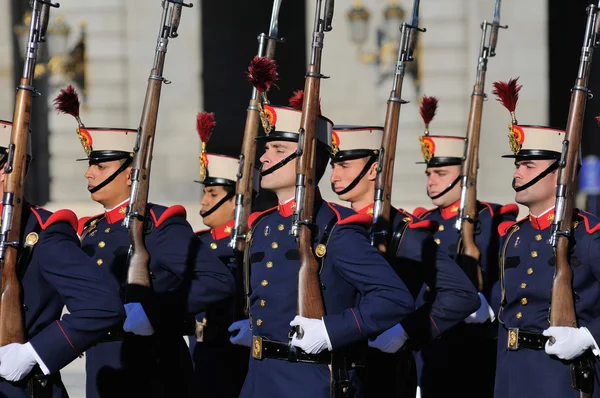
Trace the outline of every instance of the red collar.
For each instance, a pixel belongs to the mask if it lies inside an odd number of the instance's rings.
[[[552,209],[543,214],[539,217],[536,217],[530,214],[529,215],[529,220],[534,229],[539,230],[543,230],[549,227],[554,219],[555,215],[554,207]]]
[[[125,201],[127,202],[123,203],[117,207],[109,211],[105,211],[105,215],[107,220],[109,224],[114,224],[124,219],[125,216],[127,211],[127,206],[129,202],[130,201]]]
[[[280,215],[287,218],[287,217],[291,216],[296,208],[296,204],[295,199],[290,200],[284,204],[279,203],[277,207],[277,209]]]
[[[362,214],[367,215],[371,217],[373,217],[374,213],[373,211],[374,209],[374,205],[372,204],[369,205],[357,211],[358,214]]]
[[[234,225],[234,220],[232,220],[226,224],[216,228],[210,230],[213,239],[216,240],[220,240],[225,238],[231,235],[232,233],[232,229]]]
[[[454,203],[448,207],[442,208],[440,210],[441,215],[444,220],[447,220],[457,216],[459,207],[460,205],[460,200],[459,200]]]

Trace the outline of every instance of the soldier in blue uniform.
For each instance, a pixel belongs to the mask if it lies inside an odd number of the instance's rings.
[[[423,221],[401,209],[392,208],[390,217],[392,224],[389,232],[391,237],[390,248],[394,253],[389,262],[416,299],[424,283],[432,290],[433,299],[401,322],[368,343],[372,348],[369,353],[366,397],[414,397],[416,389],[416,374],[412,362],[412,350],[419,349],[465,318],[480,307],[477,291],[467,277],[453,260],[435,244],[433,234],[439,225],[434,221],[427,220]],[[384,129],[380,127],[336,126],[333,131],[333,142],[337,144],[332,157],[332,169],[331,180],[332,188],[341,200],[350,202],[353,209],[360,214],[373,216],[373,205],[379,153]],[[404,344],[411,349],[398,351]]]
[[[30,398],[29,389],[33,386],[46,392],[40,396],[65,397],[67,393],[58,371],[79,356],[89,347],[105,335],[107,330],[122,323],[125,314],[116,289],[104,273],[100,271],[80,248],[76,232],[77,218],[71,210],[62,210],[52,213],[42,208],[26,202],[23,207],[20,258],[18,263],[23,291],[23,305],[27,343],[23,344],[13,343],[0,347],[0,396],[15,398]],[[1,197],[4,186],[4,168],[6,164],[12,123],[0,121],[0,193]],[[60,318],[65,305],[70,312]],[[40,381],[47,384],[42,388]]]
[[[564,131],[551,128],[517,125],[514,120],[509,134],[512,153],[503,157],[513,158],[516,168],[513,177],[515,200],[529,209],[529,215],[519,221],[503,223],[498,230],[502,237],[500,257],[502,294],[499,321],[498,347],[495,398],[529,398],[538,397],[559,398],[580,397],[580,393],[571,386],[570,361],[585,353],[596,367],[588,379],[593,385],[593,397],[600,397],[600,371],[597,357],[600,353],[600,268],[598,262],[600,251],[600,218],[575,208],[572,219],[572,241],[569,261],[573,272],[572,288],[574,293],[575,309],[579,327],[549,327],[549,307],[555,270],[553,248],[548,242],[553,219],[557,181],[557,166],[561,155]],[[551,336],[556,340],[551,346],[547,341]]]
[[[481,253],[480,263],[485,284],[479,295],[482,303],[480,308],[440,339],[425,347],[416,357],[420,371],[419,381],[422,397],[437,397],[446,395],[459,394],[464,397],[493,397],[495,366],[495,356],[497,341],[497,325],[495,321],[498,305],[490,306],[498,295],[498,240],[497,227],[502,221],[515,220],[519,209],[516,204],[503,205],[477,201],[478,221],[475,233],[475,241]],[[429,210],[421,208],[415,209],[414,214],[421,218],[438,222],[439,226],[435,236],[435,242],[455,260],[459,236],[455,226],[460,200],[460,184],[461,166],[465,142],[464,137],[424,135],[420,137],[426,169],[427,181],[427,193],[436,207]],[[423,296],[427,299],[427,291]]]
[[[321,319],[308,319],[297,315],[299,255],[295,237],[290,235],[291,217],[294,208],[296,153],[301,111],[292,108],[265,106],[264,115],[267,122],[266,135],[258,138],[264,145],[265,152],[261,157],[261,186],[274,192],[278,196],[279,206],[261,213],[254,213],[249,219],[250,233],[247,245],[247,255],[250,271],[250,326],[252,333],[252,355],[241,397],[330,397],[330,379],[345,380],[352,363],[352,349],[357,342],[366,346],[367,338],[374,337],[393,326],[414,310],[414,301],[409,291],[382,256],[370,244],[364,227],[370,223],[370,218],[356,213],[347,208],[326,202],[317,195],[315,202],[315,223],[319,226],[313,251],[321,264],[320,281],[326,315]],[[332,122],[320,115],[317,120],[318,144],[315,169],[317,182],[322,176],[329,160]],[[340,372],[330,373],[331,356],[347,354],[347,367],[331,365]],[[301,340],[292,334],[291,343],[288,335],[291,326],[301,326],[305,334]],[[354,395],[354,385],[349,387],[349,396]]]
[[[231,273],[219,260],[210,248],[199,240],[186,220],[185,208],[178,205],[168,208],[150,203],[145,236],[145,246],[150,255],[150,269],[153,294],[150,299],[141,303],[125,303],[126,322],[105,335],[105,341],[94,346],[86,352],[86,397],[122,397],[141,396],[164,397],[191,397],[192,362],[184,337],[191,332],[183,326],[186,315],[191,313],[189,325],[193,325],[192,315],[202,311],[210,304],[225,299],[234,293],[235,285]],[[83,249],[103,271],[110,275],[113,284],[123,292],[126,284],[127,258],[130,242],[127,229],[122,225],[129,199],[132,152],[137,134],[136,130],[118,129],[86,128],[80,125],[77,130],[89,162],[89,168],[85,174],[92,199],[105,207],[104,213],[80,220],[80,234]]]
[[[194,389],[201,397],[238,397],[247,371],[249,351],[247,346],[234,345],[230,344],[228,327],[235,318],[235,300],[229,299],[212,305],[205,311],[195,316],[195,335],[190,337],[190,350],[194,364]],[[215,252],[235,278],[238,274],[233,248],[229,245],[234,224],[234,216],[235,204],[234,200],[239,159],[217,154],[207,153],[203,150],[200,157],[200,182],[204,187],[204,193],[201,203],[201,214],[204,224],[210,228],[196,233],[202,241]],[[258,187],[258,174],[253,180]],[[241,279],[235,285],[242,286]],[[241,298],[241,291],[235,293]]]

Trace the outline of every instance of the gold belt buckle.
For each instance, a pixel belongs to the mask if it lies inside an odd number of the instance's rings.
[[[508,339],[507,346],[508,350],[515,351],[519,349],[518,338],[519,333],[519,329],[517,328],[509,328],[508,331]]]
[[[253,358],[258,360],[262,360],[262,338],[258,336],[252,336],[252,356]]]

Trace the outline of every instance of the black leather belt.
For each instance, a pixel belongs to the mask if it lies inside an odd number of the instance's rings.
[[[309,354],[303,351],[299,348],[287,343],[284,343],[268,340],[258,336],[252,336],[252,356],[254,359],[261,360],[265,358],[283,360],[291,362],[302,362],[320,364],[331,364],[331,353],[327,350],[324,351],[318,354]]]
[[[507,346],[508,350],[514,351],[522,349],[528,349],[541,350],[545,348],[545,345],[549,338],[545,336],[538,332],[533,332],[522,329],[516,328],[508,328],[508,337]]]

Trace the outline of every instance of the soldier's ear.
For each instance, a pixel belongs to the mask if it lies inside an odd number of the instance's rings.
[[[378,162],[374,162],[370,167],[368,173],[367,172],[367,177],[369,181],[375,181],[377,176],[377,172]]]
[[[132,183],[131,178],[132,167],[130,165],[125,171],[125,172],[127,176],[127,186],[131,186]]]

